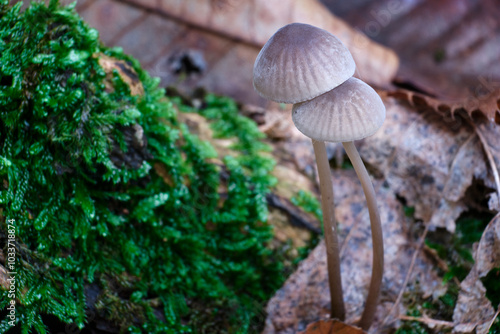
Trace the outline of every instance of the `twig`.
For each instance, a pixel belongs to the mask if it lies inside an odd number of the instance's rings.
[[[407,273],[399,294],[395,302],[388,313],[387,314],[382,323],[381,327],[383,327],[387,322],[389,318],[392,313],[396,308],[400,302],[407,285],[415,264],[417,256],[421,249],[425,241],[426,236],[430,225],[426,225],[426,226],[420,240],[418,245],[414,253]]]
[[[321,234],[322,232],[319,226],[319,222],[313,222],[308,219],[301,209],[298,208],[294,205],[287,199],[273,193],[269,193],[266,197],[267,202],[269,206],[279,209],[290,217],[290,221],[293,225],[297,226],[302,227],[317,234]]]
[[[449,272],[449,268],[447,264],[444,260],[440,258],[436,251],[424,244],[423,249],[425,253],[429,256],[436,262],[438,267],[445,272]],[[454,283],[458,286],[460,286],[460,282],[456,276],[455,275],[452,279]]]
[[[424,253],[428,256],[434,261],[435,261],[438,268],[445,272],[449,272],[449,267],[445,260],[439,257],[439,255],[436,250],[432,248],[427,245],[423,245],[423,249]]]
[[[487,333],[489,333],[491,328],[493,325],[496,319],[500,313],[500,306],[497,311],[491,321],[488,327]]]
[[[411,316],[399,315],[398,318],[402,320],[411,321],[415,321],[420,322],[425,324],[441,326],[448,327],[453,327],[455,323],[449,321],[437,320],[426,317],[415,317]]]

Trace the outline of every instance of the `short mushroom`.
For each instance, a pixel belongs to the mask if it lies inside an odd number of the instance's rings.
[[[264,46],[257,57],[253,71],[254,78],[253,82],[255,90],[263,97],[277,102],[288,103],[297,103],[312,99],[333,89],[347,80],[355,73],[355,63],[349,51],[334,35],[322,29],[310,25],[298,23],[293,23],[283,27],[276,32]],[[317,162],[324,222],[324,227],[331,299],[331,317],[344,321],[345,315],[345,309],[343,299],[337,230],[334,213],[333,189],[326,149],[324,142],[312,140]]]
[[[379,95],[368,85],[356,78],[350,78],[341,85],[330,91],[311,100],[293,105],[292,118],[297,128],[305,135],[317,141],[342,142],[347,153],[360,180],[368,205],[372,233],[373,257],[372,274],[369,291],[365,307],[359,326],[364,330],[368,330],[374,318],[383,275],[384,257],[383,239],[380,218],[373,186],[369,176],[356,148],[353,141],[367,137],[375,133],[382,125],[385,118],[385,107]]]

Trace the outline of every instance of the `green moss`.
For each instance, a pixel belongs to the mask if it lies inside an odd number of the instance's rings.
[[[323,216],[321,206],[321,204],[317,198],[312,194],[306,191],[300,190],[297,195],[291,198],[291,202],[295,205],[303,209],[305,212],[313,214],[320,222],[322,224],[323,220]]]
[[[491,219],[491,215],[480,215],[473,213],[468,213],[459,218],[456,223],[457,227],[455,234],[451,235],[443,231],[438,231],[434,233],[430,233],[426,241],[427,246],[436,250],[438,255],[447,262],[449,269],[442,278],[446,283],[456,277],[460,282],[465,278],[472,267],[474,260],[472,254],[472,244],[479,241],[486,226]]]
[[[135,60],[116,49],[108,49],[99,44],[97,31],[88,27],[76,14],[72,7],[63,8],[54,0],[47,6],[35,2],[21,14],[19,4],[12,7],[2,0],[0,10],[0,204],[1,211],[0,246],[6,254],[6,219],[16,220],[17,324],[26,333],[34,328],[40,333],[48,332],[40,315],[53,315],[66,323],[75,323],[82,329],[88,321],[85,304],[89,302],[89,285],[98,290],[93,309],[98,316],[127,332],[172,333],[193,332],[216,333],[256,332],[263,322],[262,304],[284,281],[279,260],[265,245],[272,238],[272,229],[267,223],[266,194],[275,181],[269,174],[274,165],[274,161],[261,153],[267,148],[261,141],[263,136],[253,122],[238,115],[236,104],[231,100],[210,95],[206,97],[206,107],[199,113],[210,120],[217,136],[236,138],[235,157],[222,157],[223,167],[209,162],[216,153],[210,145],[202,142],[177,120],[176,110],[158,86],[158,80],[150,78]],[[110,76],[98,63],[102,55],[122,60],[135,71],[144,88],[144,94],[132,95],[129,86],[116,70]],[[9,300],[7,291],[1,290],[0,309],[5,309]],[[0,333],[11,327],[5,318],[0,324]],[[225,195],[217,191],[223,183],[228,191]],[[142,144],[141,131],[147,141],[147,147]]]
[[[300,208],[305,212],[313,214],[320,223],[323,230],[323,216],[320,202],[314,195],[306,191],[300,190],[297,195],[291,198],[291,202],[295,205]],[[295,257],[294,264],[297,265],[301,261],[306,258],[309,254],[316,246],[320,240],[320,235],[316,233],[311,235],[311,239],[309,240],[307,245],[298,249],[298,255],[296,259]]]
[[[404,213],[405,217],[409,218],[413,218],[415,213],[415,208],[413,207],[404,205],[403,208]]]
[[[341,169],[346,170],[353,170],[354,168],[352,164],[352,163],[349,158],[345,157],[342,162]]]
[[[447,286],[447,292],[442,296],[436,299],[419,300],[414,307],[415,308],[421,305],[426,309],[426,315],[431,318],[452,321],[454,311],[460,290],[459,284],[468,274],[474,263],[472,252],[473,243],[477,242],[480,240],[484,230],[488,223],[491,219],[491,215],[483,214],[476,212],[468,212],[461,216],[456,222],[457,228],[455,234],[450,234],[443,230],[438,230],[429,233],[425,243],[437,252],[437,255],[445,261],[448,267],[447,271],[440,271],[444,282]],[[494,296],[495,290],[495,283],[488,288],[487,296],[491,292]],[[495,278],[487,277],[482,283],[495,282]]]

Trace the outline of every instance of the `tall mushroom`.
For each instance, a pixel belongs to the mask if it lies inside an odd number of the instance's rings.
[[[358,325],[364,330],[368,330],[374,318],[382,281],[384,262],[384,255],[382,231],[375,193],[370,178],[355,146],[352,141],[367,137],[375,133],[381,126],[385,118],[385,106],[377,93],[369,86],[359,79],[350,78],[340,86],[324,94],[306,102],[295,104],[292,110],[292,118],[296,127],[307,136],[318,141],[342,142],[347,153],[360,180],[368,205],[372,233],[373,257],[372,274],[368,296],[362,317]]]
[[[293,23],[283,27],[276,32],[264,46],[257,57],[253,72],[254,78],[253,83],[256,90],[262,97],[278,102],[294,104],[312,99],[333,89],[343,83],[353,75],[355,70],[355,63],[347,48],[334,36],[326,31],[310,25],[298,23]],[[343,299],[337,231],[334,213],[333,188],[326,151],[325,142],[313,140],[313,144],[318,168],[324,224],[331,300],[331,318],[345,319],[345,309]]]

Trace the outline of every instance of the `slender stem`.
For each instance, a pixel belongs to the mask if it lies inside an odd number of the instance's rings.
[[[367,331],[372,323],[375,315],[378,300],[380,293],[382,281],[384,264],[384,258],[383,239],[381,223],[374,190],[372,183],[364,165],[353,142],[344,142],[343,145],[352,163],[357,175],[360,180],[366,199],[369,211],[372,235],[373,252],[372,263],[372,275],[365,308],[360,321],[358,325],[364,330]]]
[[[327,253],[327,260],[329,283],[331,298],[331,318],[335,318],[343,321],[345,318],[345,309],[343,299],[340,265],[339,248],[337,233],[337,227],[335,219],[334,210],[333,186],[331,176],[330,167],[327,156],[325,142],[312,140],[314,150],[317,164],[320,183],[321,201],[322,205],[324,230]]]

